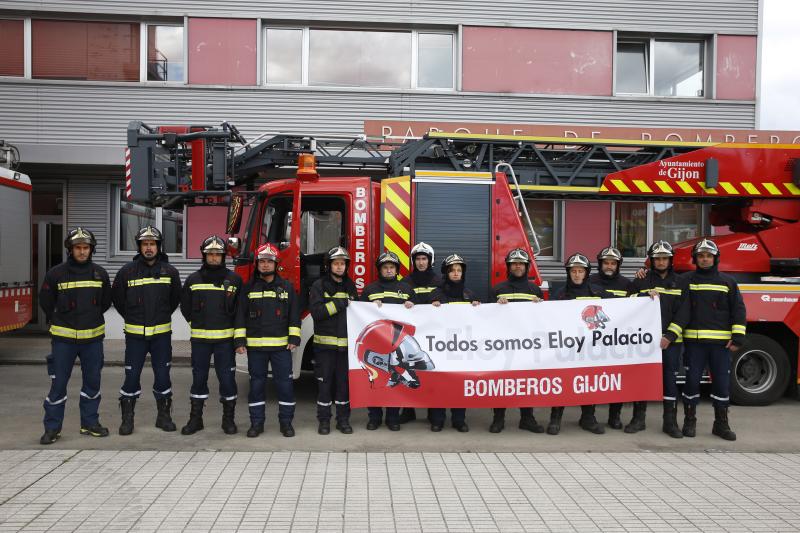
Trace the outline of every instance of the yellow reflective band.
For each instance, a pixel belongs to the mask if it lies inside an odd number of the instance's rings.
[[[732,334],[745,334],[746,332],[746,326],[742,325],[733,325],[732,328]]]
[[[711,284],[690,284],[689,286],[690,290],[697,291],[710,291],[729,292],[729,287],[725,285]]]
[[[217,330],[213,330],[199,329],[191,328],[190,332],[192,338],[209,339],[226,339],[230,338],[234,336],[234,330],[233,328]]]
[[[102,288],[103,282],[101,281],[79,281],[75,282],[58,283],[58,290],[63,290],[79,288]]]
[[[289,296],[289,292],[281,292],[279,296],[275,291],[262,291],[260,292],[252,292],[248,293],[248,298],[250,299],[269,298],[273,298],[288,299]]]
[[[451,302],[445,302],[448,304],[471,304],[471,302],[469,301],[455,301]]]
[[[234,331],[234,337],[237,338],[242,338],[246,337],[246,328],[236,328]]]
[[[337,313],[336,307],[334,303],[335,302],[326,302],[325,307],[331,316]]]
[[[395,298],[407,300],[409,296],[403,293],[395,292],[384,292],[382,293],[377,293],[369,295],[368,298],[371,302],[372,301],[385,298]]]
[[[683,339],[702,339],[725,340],[731,340],[731,332],[723,330],[703,330],[687,329],[683,331]]]
[[[153,326],[147,326],[125,323],[124,330],[127,333],[149,336],[159,334],[171,332],[171,323],[160,324]]]
[[[424,294],[433,292],[436,288],[437,287],[417,287],[413,289],[415,293],[420,294]]]
[[[602,299],[598,296],[582,296],[574,298],[577,300],[583,300],[598,299]]]
[[[611,289],[606,289],[606,291],[612,294],[619,296],[627,296],[627,291]]]
[[[298,327],[291,327],[291,325],[288,329],[288,332],[290,336],[298,336],[298,338],[301,334],[301,329]]]
[[[288,335],[283,337],[247,337],[247,347],[274,347],[285,346],[288,342]]]
[[[654,290],[660,294],[664,294],[678,296],[682,294],[682,289],[668,289],[661,287],[655,287],[651,289],[642,289],[638,292],[643,293],[648,293],[653,290]]]
[[[51,325],[49,330],[52,335],[74,339],[89,339],[101,336],[105,331],[105,324],[92,329],[78,330],[66,327],[54,325]]]
[[[327,299],[328,298],[349,299],[349,294],[346,292],[337,292],[333,294],[332,295],[326,292],[325,291],[324,295]]]
[[[507,293],[505,294],[498,294],[497,297],[498,299],[503,298],[510,299],[527,300],[532,301],[536,297],[534,294],[520,293]]]
[[[221,291],[236,292],[236,287],[232,285],[225,289],[224,287],[211,284],[204,284],[200,283],[189,286],[191,291],[202,290]]]
[[[313,340],[314,343],[319,344],[330,345],[340,347],[347,347],[347,338],[341,338],[330,336],[318,335],[314,335]]]
[[[165,284],[169,285],[173,281],[168,277],[163,278],[144,278],[132,280],[128,280],[128,287],[133,287],[146,285],[153,284]]]
[[[667,329],[667,330],[672,332],[676,334],[679,338],[682,334],[683,329],[678,325],[674,323],[670,323]]]

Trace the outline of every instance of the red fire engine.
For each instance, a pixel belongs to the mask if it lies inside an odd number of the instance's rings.
[[[298,288],[301,300],[306,302],[309,285],[319,276],[324,252],[333,245],[345,245],[353,256],[350,274],[360,288],[374,278],[373,260],[382,249],[396,252],[402,261],[401,275],[409,273],[409,250],[417,240],[430,243],[441,257],[456,250],[470,262],[470,279],[480,297],[505,276],[504,256],[508,249],[520,246],[535,254],[538,246],[522,197],[605,199],[709,203],[712,225],[728,226],[733,233],[717,238],[722,258],[721,269],[739,277],[748,310],[747,345],[734,356],[733,399],[742,404],[769,404],[785,393],[791,382],[800,384],[797,367],[800,326],[800,167],[800,146],[549,138],[436,133],[395,146],[381,140],[280,135],[248,143],[232,125],[153,128],[134,121],[128,127],[129,197],[152,203],[227,203],[229,207],[227,234],[236,234],[244,211],[250,211],[242,239],[231,238],[237,271],[247,279],[251,273],[253,252],[263,242],[273,242],[282,249],[281,273]],[[678,243],[675,266],[678,271],[692,269],[689,251],[694,241]],[[312,324],[309,315],[303,321],[303,344],[297,349],[295,365],[306,355]],[[535,264],[529,276],[540,285],[544,283]]]

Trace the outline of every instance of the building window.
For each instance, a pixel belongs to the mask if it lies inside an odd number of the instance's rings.
[[[651,241],[666,240],[672,244],[701,236],[703,229],[703,214],[701,205],[689,203],[655,203],[651,204],[653,212],[652,237]]]
[[[312,28],[275,28],[265,29],[265,80],[268,85],[293,85],[343,87],[454,89],[454,66],[455,34],[447,32],[348,30]]]
[[[697,204],[662,202],[657,203],[637,202],[613,202],[614,245],[622,251],[623,257],[644,258],[649,245],[656,240],[665,240],[673,244],[698,237],[704,233],[704,219],[702,206]]]
[[[555,246],[560,242],[560,238],[558,234],[559,223],[558,208],[560,202],[551,200],[529,199],[525,199],[525,204],[536,235],[536,240],[533,239],[527,227],[527,223],[523,218],[522,222],[528,236],[529,241],[538,258],[558,258],[559,252]],[[537,240],[540,248],[537,253],[536,245]]]
[[[184,48],[184,26],[161,25],[147,24],[146,29],[146,53],[147,61],[146,66],[147,72],[146,81],[183,82],[185,73]]]
[[[648,204],[644,202],[615,202],[613,210],[614,243],[624,257],[633,257],[638,258],[645,257],[648,244]]]
[[[185,213],[184,209],[177,210],[149,207],[126,199],[124,187],[115,187],[113,209],[117,237],[116,254],[134,254],[139,252],[135,237],[139,229],[147,225],[151,225],[160,229],[163,235],[162,250],[169,254],[183,255],[185,238],[184,227]]]
[[[32,74],[34,78],[53,79],[123,81],[139,81],[140,24],[136,23],[119,23],[41,20],[32,20]]]
[[[625,94],[682,97],[703,97],[705,93],[704,71],[706,48],[704,40],[653,39],[634,39],[620,38],[617,43],[616,66],[616,94]]]
[[[12,76],[21,77],[25,75],[25,62],[24,58],[25,42],[24,34],[25,21],[21,20],[7,19],[0,19],[0,58],[0,76]]]

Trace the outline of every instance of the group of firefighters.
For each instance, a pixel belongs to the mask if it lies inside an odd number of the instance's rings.
[[[293,437],[294,397],[291,353],[300,343],[300,313],[298,297],[291,283],[279,275],[280,252],[269,242],[256,249],[254,276],[246,283],[225,265],[226,244],[218,235],[210,236],[201,243],[202,266],[181,285],[179,274],[162,249],[162,233],[150,225],[137,232],[138,254],[118,272],[112,285],[105,270],[91,260],[97,242],[91,231],[79,227],[70,231],[64,242],[69,259],[47,273],[38,298],[50,325],[52,352],[47,361],[52,386],[44,401],[44,432],[39,443],[50,444],[60,438],[67,396],[67,386],[76,358],[80,358],[83,381],[79,398],[81,434],[99,437],[110,435],[98,417],[105,323],[103,314],[113,304],[125,322],[125,380],[120,390],[121,436],[134,432],[135,406],[141,393],[140,376],[149,352],[154,375],[153,392],[157,408],[156,427],[168,432],[178,429],[172,419],[171,348],[171,314],[179,307],[190,326],[192,378],[189,420],[180,432],[187,436],[203,429],[203,407],[209,396],[208,377],[213,356],[223,414],[221,426],[226,434],[236,434],[235,411],[237,396],[235,353],[246,354],[250,378],[248,438],[264,433],[266,376],[270,367],[277,394],[279,428],[284,437]],[[713,240],[701,239],[693,248],[694,271],[680,276],[672,270],[673,247],[663,240],[652,243],[647,252],[651,267],[630,280],[620,274],[623,256],[615,247],[604,248],[597,256],[598,272],[591,274],[591,263],[585,255],[575,252],[565,263],[567,285],[553,296],[559,300],[612,298],[633,296],[658,297],[661,307],[663,378],[663,432],[674,438],[695,437],[701,377],[708,365],[712,376],[713,434],[727,440],[737,439],[728,422],[731,353],[742,347],[745,331],[745,307],[734,278],[718,271],[719,250]],[[346,308],[353,299],[382,304],[422,305],[463,304],[480,305],[479,299],[466,285],[467,262],[457,254],[448,255],[441,263],[441,277],[434,270],[434,249],[421,241],[411,249],[412,271],[408,278],[399,279],[400,259],[392,252],[381,253],[376,262],[378,279],[365,287],[360,296],[348,274],[350,254],[340,245],[326,253],[324,274],[310,287],[309,309],[314,321],[313,350],[318,391],[317,404],[318,434],[329,435],[334,404],[337,431],[351,434],[349,395]],[[490,301],[501,304],[542,302],[542,290],[527,278],[532,260],[524,249],[516,248],[506,254],[507,280],[492,287]],[[417,417],[414,409],[369,407],[367,430],[377,430],[384,422],[392,432]],[[536,421],[532,408],[520,408],[520,429],[538,433],[559,434],[564,407],[553,407],[546,428]],[[684,356],[689,366],[682,395],[684,407],[683,427],[678,427],[676,374]],[[606,430],[596,419],[594,405],[581,406],[580,428],[599,435]],[[631,434],[645,429],[646,402],[634,402],[632,418],[623,431]],[[445,408],[430,408],[427,416],[432,432],[442,431],[446,418]],[[452,408],[451,424],[458,432],[469,432],[464,408]],[[622,429],[622,404],[609,405],[608,427]],[[496,407],[489,431],[497,434],[505,428],[505,409]]]

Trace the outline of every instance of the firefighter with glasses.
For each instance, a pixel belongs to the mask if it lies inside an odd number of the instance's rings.
[[[712,399],[715,416],[712,433],[726,440],[736,440],[736,435],[729,426],[728,411],[730,400],[730,382],[731,352],[738,351],[743,344],[746,330],[746,309],[735,278],[718,271],[720,252],[713,240],[703,238],[697,242],[692,251],[692,257],[697,269],[685,276],[688,287],[688,297],[690,309],[690,317],[686,326],[682,331],[688,368],[683,394],[684,406],[683,436],[694,437],[696,433],[696,410],[700,395],[700,383],[704,369],[708,366],[712,379]]]
[[[181,285],[178,270],[169,263],[168,256],[162,251],[163,237],[158,229],[148,225],[140,229],[135,237],[138,247],[138,254],[118,271],[113,284],[113,304],[124,320],[125,343],[125,379],[120,391],[120,402],[122,421],[119,430],[120,435],[130,435],[134,429],[135,404],[141,393],[140,378],[147,354],[151,354],[151,363],[154,375],[153,392],[157,407],[156,427],[168,432],[175,431],[176,427],[171,417],[172,393],[170,370],[172,357],[171,334],[171,316],[180,303]]]
[[[663,387],[663,420],[662,431],[673,438],[682,438],[683,434],[677,423],[677,401],[678,389],[676,381],[676,374],[680,367],[683,328],[688,320],[688,288],[684,277],[677,275],[673,270],[673,249],[669,242],[658,240],[649,247],[647,254],[650,264],[650,269],[643,277],[634,279],[631,288],[631,295],[658,297],[661,311],[662,337],[660,343],[662,351]],[[634,433],[644,430],[647,402],[634,402],[632,420],[625,428],[625,433]]]
[[[376,261],[376,266],[378,273],[378,279],[365,287],[361,296],[361,301],[373,302],[380,307],[383,303],[390,304],[402,304],[407,308],[412,308],[416,300],[413,290],[406,282],[398,279],[398,274],[400,266],[400,260],[394,252],[385,252],[380,254]],[[390,431],[400,431],[400,407],[387,407],[385,422]],[[377,430],[383,422],[383,409],[379,407],[369,407],[367,430]]]
[[[111,289],[108,275],[103,268],[93,263],[92,256],[97,242],[91,231],[78,227],[69,232],[63,244],[68,251],[68,259],[47,272],[39,294],[39,303],[50,326],[52,352],[48,362],[51,378],[51,388],[44,400],[44,432],[39,442],[44,445],[52,444],[60,437],[67,398],[67,386],[76,358],[80,358],[82,381],[79,400],[80,418],[80,434],[105,438],[110,432],[100,424],[98,412],[100,400],[101,371],[104,359],[103,344],[105,325],[103,313],[111,306]]]
[[[349,253],[345,248],[338,246],[328,251],[325,260],[325,274],[313,283],[310,290],[309,307],[314,323],[314,332],[313,341],[315,373],[318,387],[317,404],[318,433],[322,435],[330,434],[331,404],[336,403],[336,429],[345,434],[351,434],[353,430],[350,421],[348,344],[346,311],[350,301],[358,299],[356,286],[347,274],[351,259]]]
[[[251,425],[246,436],[253,438],[264,432],[265,416],[265,391],[268,372],[270,366],[277,393],[279,428],[284,437],[295,437],[295,431],[292,425],[296,403],[293,387],[292,352],[300,343],[300,324],[298,299],[292,284],[278,275],[279,251],[274,245],[268,243],[260,246],[256,253],[256,269],[251,280],[242,288],[238,305],[235,332],[236,352],[242,354],[247,353],[250,387],[248,401]]]
[[[537,303],[542,301],[543,295],[539,287],[528,279],[531,262],[530,255],[523,248],[516,248],[509,251],[505,258],[505,262],[507,270],[507,280],[500,283],[492,288],[489,301],[495,301],[500,304],[506,304],[510,302],[530,302]],[[522,407],[520,411],[520,417],[519,428],[536,433],[544,433],[544,428],[536,421],[532,407]],[[493,420],[488,430],[492,433],[500,433],[505,427],[505,408],[493,408]]]
[[[219,392],[223,410],[221,426],[225,434],[234,434],[238,431],[235,422],[235,408],[237,396],[237,387],[235,375],[234,330],[238,297],[242,284],[241,278],[225,266],[226,244],[220,236],[212,235],[204,240],[200,246],[202,265],[200,269],[189,276],[184,283],[180,306],[182,314],[190,325],[191,345],[192,383],[190,391],[190,414],[188,422],[180,431],[185,435],[191,435],[203,429],[203,406],[209,396],[208,379],[212,355],[219,384]]]

